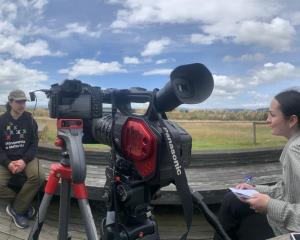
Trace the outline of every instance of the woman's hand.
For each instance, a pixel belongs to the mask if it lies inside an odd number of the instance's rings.
[[[268,202],[270,201],[271,197],[265,194],[258,193],[258,194],[253,195],[253,197],[246,199],[244,199],[244,203],[245,202],[249,204],[250,204],[250,208],[251,208],[257,212],[262,213],[266,213]]]
[[[254,186],[246,183],[240,183],[236,185],[235,188],[238,189],[254,189]]]

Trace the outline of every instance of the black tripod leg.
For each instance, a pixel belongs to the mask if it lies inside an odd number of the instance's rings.
[[[88,237],[88,240],[98,240],[97,232],[93,217],[89,204],[87,200],[88,199],[78,199],[78,203],[80,208],[83,219],[85,223],[86,232]]]
[[[60,191],[61,191],[60,199],[59,216],[59,225],[58,240],[64,240],[71,239],[70,235],[69,237],[68,234],[68,227],[70,212],[70,189],[71,191],[70,184],[71,186],[70,181],[63,179],[62,180],[61,187]]]
[[[46,215],[48,207],[53,196],[52,194],[45,193],[40,206],[39,209],[36,219],[29,235],[28,240],[38,240],[40,232],[42,228]]]

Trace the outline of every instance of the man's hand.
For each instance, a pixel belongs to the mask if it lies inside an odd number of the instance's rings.
[[[15,161],[17,166],[17,173],[19,173],[23,171],[25,169],[26,165],[25,161],[22,159],[17,160]]]
[[[9,171],[13,174],[15,174],[17,170],[18,167],[15,165],[15,161],[11,161],[8,166]]]
[[[8,164],[8,169],[14,174],[22,172],[26,166],[26,164],[24,160],[22,159],[17,160],[11,161],[9,165]]]
[[[266,213],[267,209],[267,207],[268,203],[271,198],[268,195],[259,193],[260,194],[256,194],[252,197],[247,199],[244,199],[244,202],[249,203],[251,208],[257,212],[262,213]]]

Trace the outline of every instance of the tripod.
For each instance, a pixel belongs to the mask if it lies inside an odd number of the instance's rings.
[[[75,199],[77,199],[84,222],[87,235],[89,240],[98,240],[97,231],[88,201],[86,188],[84,183],[86,175],[86,170],[84,154],[81,140],[83,135],[83,124],[81,119],[57,119],[58,138],[55,145],[62,147],[62,153],[63,157],[60,163],[51,164],[51,169],[45,189],[45,193],[40,206],[38,215],[31,230],[28,240],[38,240],[40,232],[42,228],[50,202],[57,189],[60,179],[61,181],[59,215],[59,223],[58,240],[70,240],[71,238],[68,232],[68,226],[70,210],[70,199],[71,185]]]
[[[129,166],[125,167],[126,163],[124,159],[117,154],[112,153],[111,158],[113,154],[116,156],[115,163],[106,168],[106,181],[104,189],[104,196],[107,207],[107,213],[105,218],[103,218],[100,231],[101,240],[116,240],[120,239],[133,240],[160,240],[158,233],[157,224],[152,215],[152,208],[150,207],[151,193],[151,188],[144,183],[146,182],[135,180],[135,181],[127,179],[124,168],[129,169]]]

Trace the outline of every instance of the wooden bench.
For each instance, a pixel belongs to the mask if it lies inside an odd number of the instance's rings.
[[[279,180],[281,172],[281,166],[278,160],[282,149],[280,148],[269,148],[267,149],[236,151],[202,152],[193,153],[191,164],[186,170],[189,185],[194,191],[198,191],[204,196],[204,201],[208,204],[213,204],[220,203],[225,192],[236,183],[242,182],[245,176],[253,176],[255,184],[272,184]],[[90,151],[86,151],[86,167],[87,165],[86,184],[90,199],[95,200],[103,200],[103,187],[106,180],[105,175],[105,170],[107,163],[108,152]],[[51,163],[60,161],[60,149],[47,146],[39,146],[38,156],[46,173],[49,173]],[[179,204],[180,202],[176,192],[176,187],[172,184],[161,189],[161,195],[158,199],[153,200],[153,204]]]

